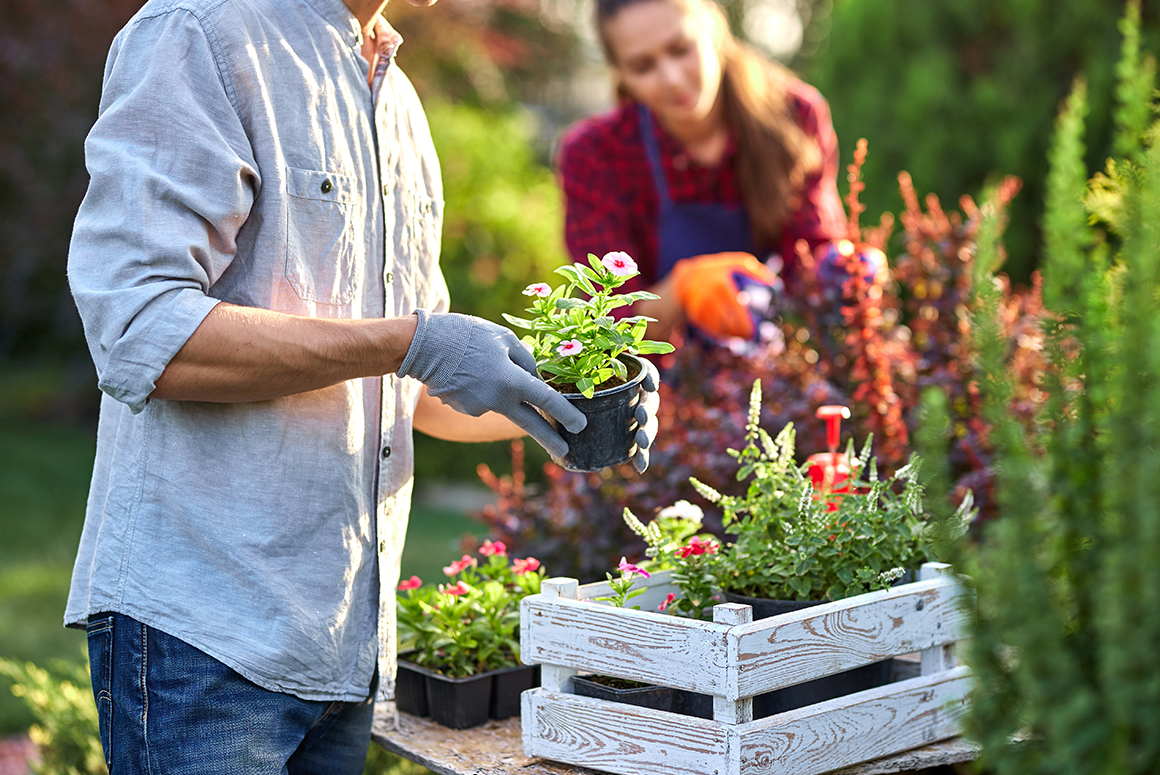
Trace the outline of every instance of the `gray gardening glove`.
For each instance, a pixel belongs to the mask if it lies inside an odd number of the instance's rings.
[[[636,435],[637,450],[632,459],[632,463],[637,473],[642,473],[647,469],[650,458],[650,449],[657,433],[658,422],[656,416],[660,401],[658,391],[660,380],[656,366],[642,358],[646,368],[646,375],[641,384],[640,399],[635,411],[635,418],[639,426]]]
[[[511,330],[479,318],[455,313],[430,314],[417,309],[418,324],[412,343],[397,374],[412,377],[427,385],[428,393],[460,412],[473,416],[495,411],[508,417],[553,455],[561,458],[568,453],[567,443],[533,407],[537,407],[554,417],[571,432],[579,432],[587,423],[587,417],[538,377],[535,358]]]

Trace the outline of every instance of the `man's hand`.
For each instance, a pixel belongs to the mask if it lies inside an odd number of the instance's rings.
[[[643,473],[649,465],[652,445],[657,432],[658,424],[656,416],[660,403],[658,391],[660,383],[659,374],[655,366],[650,362],[642,358],[646,371],[646,375],[641,385],[639,402],[635,412],[635,417],[638,424],[636,435],[637,451],[632,459],[632,464],[638,473]]]
[[[755,332],[754,321],[749,311],[739,300],[739,279],[743,277],[774,289],[781,283],[776,274],[750,254],[737,252],[700,256],[676,262],[671,274],[677,299],[691,323],[714,337],[731,336],[752,339]]]
[[[567,444],[533,406],[555,417],[569,432],[579,432],[587,423],[587,418],[564,397],[538,377],[534,358],[511,330],[479,318],[454,313],[432,314],[417,310],[418,323],[413,340],[397,374],[416,378],[426,385],[429,394],[462,413],[477,417],[488,411],[495,411],[506,416],[554,455],[560,457],[567,454]]]

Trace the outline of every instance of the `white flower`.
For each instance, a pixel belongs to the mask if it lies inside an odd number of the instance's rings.
[[[707,500],[714,504],[718,503],[722,500],[723,495],[710,486],[702,482],[694,477],[690,477],[689,482],[699,494]]]
[[[903,568],[900,567],[896,567],[879,574],[879,581],[884,584],[890,584],[901,578],[905,572]]]
[[[550,295],[552,291],[551,287],[546,283],[541,282],[529,285],[522,291],[523,295],[542,297],[546,297]]]
[[[700,523],[704,516],[703,511],[700,507],[685,500],[680,500],[673,504],[663,509],[659,513],[658,518],[675,518],[684,519]]]
[[[557,353],[563,356],[570,356],[579,354],[584,348],[583,344],[578,339],[573,339],[561,343],[556,349]]]
[[[621,277],[633,276],[639,272],[636,263],[627,253],[620,251],[606,253],[600,261],[612,274]]]

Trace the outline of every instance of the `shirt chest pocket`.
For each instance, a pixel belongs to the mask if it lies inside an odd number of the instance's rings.
[[[356,212],[355,179],[351,176],[325,171],[287,167],[287,230],[285,275],[289,283],[301,299],[323,304],[344,305],[351,302],[360,283],[363,268],[358,260],[358,235]]]

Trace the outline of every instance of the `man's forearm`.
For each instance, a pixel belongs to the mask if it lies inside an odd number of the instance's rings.
[[[367,320],[339,320],[298,317],[265,310],[222,304],[217,305],[165,368],[150,398],[218,402],[242,402],[266,400],[327,387],[350,379],[394,373],[402,363],[415,332],[415,316]]]

